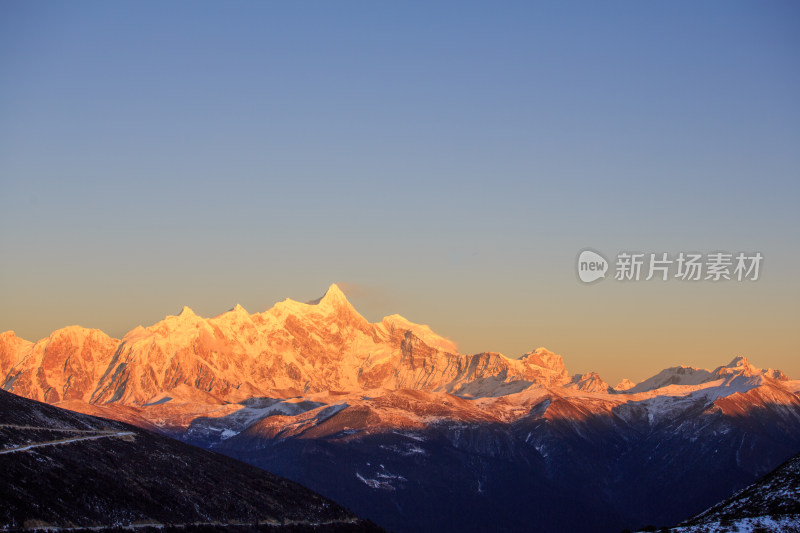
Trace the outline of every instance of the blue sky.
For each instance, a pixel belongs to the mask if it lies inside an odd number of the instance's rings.
[[[4,2],[0,7],[0,239],[0,327],[35,340],[68,323],[100,328],[115,336],[189,305],[202,315],[215,315],[239,303],[254,313],[283,298],[314,299],[332,282],[350,283],[353,303],[372,321],[396,311],[454,339],[465,353],[494,349],[513,357],[541,345],[563,354],[570,371],[598,370],[605,379],[642,378],[671,363],[715,366],[743,353],[760,366],[777,366],[800,377],[798,262],[800,179],[800,6],[791,2],[567,2],[339,3],[95,2]],[[765,257],[764,277],[754,284],[578,284],[573,270],[576,253],[587,246],[606,252],[761,251]]]

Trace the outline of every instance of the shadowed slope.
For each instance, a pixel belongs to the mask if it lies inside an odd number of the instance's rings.
[[[111,526],[138,523],[168,524],[217,523],[327,524],[368,530],[370,526],[336,504],[297,484],[227,457],[200,449],[123,424],[63,410],[0,391],[0,445],[6,453],[0,453],[0,469],[3,473],[0,489],[0,526],[16,528],[45,524],[61,527]]]

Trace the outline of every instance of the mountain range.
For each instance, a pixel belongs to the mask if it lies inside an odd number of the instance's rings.
[[[286,299],[263,313],[250,314],[240,306],[213,318],[201,318],[188,308],[149,327],[138,327],[116,340],[100,331],[70,326],[32,344],[7,331],[0,335],[0,385],[9,392],[76,411],[119,420],[238,458],[301,483],[389,529],[398,531],[471,530],[615,531],[650,524],[674,524],[697,513],[759,478],[800,450],[800,383],[773,369],[758,369],[741,356],[712,370],[681,366],[671,367],[639,383],[623,382],[612,388],[595,373],[569,375],[560,356],[540,347],[515,360],[494,352],[461,355],[453,342],[396,314],[372,324],[359,314],[335,284],[320,299],[306,304]]]
[[[249,314],[240,306],[211,319],[200,318],[189,307],[147,328],[137,327],[118,341],[100,331],[73,326],[64,328],[35,343],[24,341],[9,331],[0,335],[0,375],[4,375],[3,388],[33,399],[53,403],[66,400],[79,400],[93,404],[118,403],[137,406],[157,401],[157,395],[164,393],[234,402],[258,396],[287,397],[332,390],[347,391],[387,388],[439,391],[460,395],[481,396],[505,394],[531,384],[562,385],[571,381],[560,357],[542,349],[511,360],[498,353],[459,355],[454,343],[433,333],[429,327],[415,324],[395,314],[373,325],[356,312],[338,287],[333,284],[321,299],[309,305],[287,299],[263,313]]]

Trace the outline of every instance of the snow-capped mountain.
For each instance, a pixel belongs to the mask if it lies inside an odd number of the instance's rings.
[[[373,325],[356,312],[335,284],[316,303],[305,304],[287,299],[263,313],[249,314],[240,306],[211,319],[201,318],[186,306],[177,316],[170,316],[148,328],[138,327],[119,340],[111,339],[98,331],[75,327],[65,328],[32,345],[7,332],[0,339],[3,388],[37,400],[52,402],[80,398],[95,404],[113,402],[131,405],[146,405],[159,395],[207,397],[217,401],[241,401],[254,396],[288,396],[331,390],[355,390],[379,388],[404,388],[442,391],[471,396],[500,394],[509,383],[522,384],[558,385],[570,381],[561,357],[541,348],[518,359],[509,359],[497,353],[459,354],[454,343],[433,333],[427,326],[414,324],[398,315],[392,315]],[[70,371],[52,373],[49,369],[61,369],[65,362],[77,366]]]
[[[149,327],[137,327],[120,339],[112,339],[100,331],[72,326],[55,331],[48,337],[33,343],[18,338],[11,332],[0,333],[0,382],[5,390],[50,403],[67,400],[83,400],[97,405],[109,402],[140,406],[159,400],[165,395],[214,403],[242,401],[257,396],[285,397],[333,390],[408,389],[446,392],[463,397],[503,396],[530,387],[564,386],[588,392],[606,393],[612,389],[595,373],[570,376],[561,357],[541,347],[515,360],[494,352],[461,355],[453,342],[434,333],[428,326],[415,324],[396,314],[371,324],[356,311],[335,284],[316,302],[302,303],[288,299],[261,313],[250,314],[240,306],[210,319],[200,317],[188,308]],[[758,370],[740,356],[713,371],[684,366],[670,368],[632,387],[624,383],[613,390],[634,393],[645,392],[673,385],[698,385],[732,377],[761,375],[780,380],[788,380],[779,370]]]
[[[612,388],[594,372],[570,376],[561,357],[541,347],[515,360],[494,352],[461,355],[453,342],[396,314],[372,324],[360,315],[335,284],[320,299],[306,304],[287,299],[264,312],[251,314],[239,306],[214,318],[201,318],[188,308],[149,327],[138,327],[117,340],[97,331],[70,326],[32,344],[8,332],[0,335],[0,385],[11,392],[85,413],[128,422],[242,459],[300,482],[393,530],[521,530],[536,524],[545,529],[609,531],[651,523],[677,523],[753,481],[800,449],[800,384],[776,370],[755,368],[742,356],[713,370],[681,366],[669,368],[635,385],[627,380]]]
[[[617,386],[616,390],[625,390],[632,393],[649,391],[673,385],[699,385],[727,378],[765,376],[780,381],[789,381],[788,377],[779,370],[767,369],[759,369],[750,364],[744,356],[737,356],[729,364],[720,366],[713,371],[687,366],[681,366],[668,368],[641,382],[632,386],[629,380],[620,384],[625,388],[621,389]]]

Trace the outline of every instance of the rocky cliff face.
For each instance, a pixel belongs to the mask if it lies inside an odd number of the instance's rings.
[[[23,341],[5,333],[0,341],[0,352],[7,368],[3,381],[3,388],[25,397],[50,403],[71,399],[88,400],[108,368],[119,341],[111,338],[101,331],[73,326],[57,330],[48,337],[35,343]]]
[[[1,379],[4,379],[8,373],[21,359],[23,355],[30,351],[33,343],[17,337],[13,331],[7,331],[0,334],[0,373]]]

